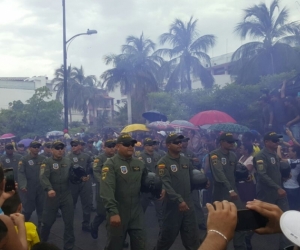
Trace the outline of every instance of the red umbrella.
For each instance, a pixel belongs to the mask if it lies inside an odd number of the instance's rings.
[[[225,113],[220,111],[214,110],[210,110],[208,111],[204,111],[199,113],[192,117],[189,121],[194,124],[194,125],[199,126],[210,124],[225,123],[236,123],[236,122],[232,117]]]
[[[0,136],[0,139],[11,139],[15,137],[16,136],[10,133],[6,134],[2,134],[4,135]]]

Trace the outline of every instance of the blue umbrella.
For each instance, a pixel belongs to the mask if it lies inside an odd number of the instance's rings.
[[[32,139],[26,138],[28,139],[23,139],[17,143],[20,144],[24,144],[25,147],[29,147],[30,143],[34,140]]]
[[[167,121],[167,117],[163,114],[155,110],[151,110],[151,111],[144,112],[141,116],[150,122],[161,121],[165,121],[163,122]]]

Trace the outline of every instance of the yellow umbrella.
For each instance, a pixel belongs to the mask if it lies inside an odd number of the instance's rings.
[[[147,125],[141,124],[132,124],[127,126],[120,132],[123,133],[128,133],[138,131],[149,131],[149,129],[145,126]]]

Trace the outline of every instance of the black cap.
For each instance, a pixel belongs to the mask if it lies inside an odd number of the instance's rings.
[[[182,141],[183,142],[188,142],[190,139],[191,138],[185,137],[184,137]]]
[[[116,141],[112,139],[109,139],[105,141],[104,145],[105,147],[112,146],[116,145]]]
[[[29,146],[30,147],[36,146],[40,146],[43,145],[39,142],[37,141],[32,141]]]
[[[129,142],[133,142],[137,143],[138,142],[134,139],[128,134],[124,134],[120,135],[117,139],[117,144],[119,144]]]
[[[264,141],[269,140],[271,141],[276,140],[280,140],[278,139],[284,137],[280,134],[275,133],[277,132],[269,132],[265,134],[264,137]]]
[[[178,139],[179,140],[185,139],[184,138],[184,136],[179,134],[174,133],[170,133],[167,137],[166,140],[166,144],[172,143],[174,141]]]
[[[46,147],[51,147],[52,146],[52,142],[48,141],[50,142],[45,142],[43,146]]]
[[[232,142],[236,142],[239,140],[234,138],[232,133],[222,133],[219,138],[220,141]]]
[[[81,141],[77,139],[72,139],[74,140],[71,140],[70,144],[72,145],[76,144],[77,145],[81,144]]]
[[[53,142],[51,147],[53,148],[57,146],[61,146],[59,145],[64,146],[66,145],[62,142],[60,141],[57,141]]]
[[[5,148],[13,147],[13,144],[11,143],[6,143],[5,146]]]
[[[156,141],[149,137],[148,137],[146,138],[145,138],[143,142],[144,146],[151,146],[156,145],[157,141]]]

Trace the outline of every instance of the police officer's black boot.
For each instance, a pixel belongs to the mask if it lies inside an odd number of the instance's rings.
[[[96,228],[93,227],[93,221],[90,226],[90,230],[92,230],[90,232],[93,239],[97,239],[98,237],[98,227]]]

